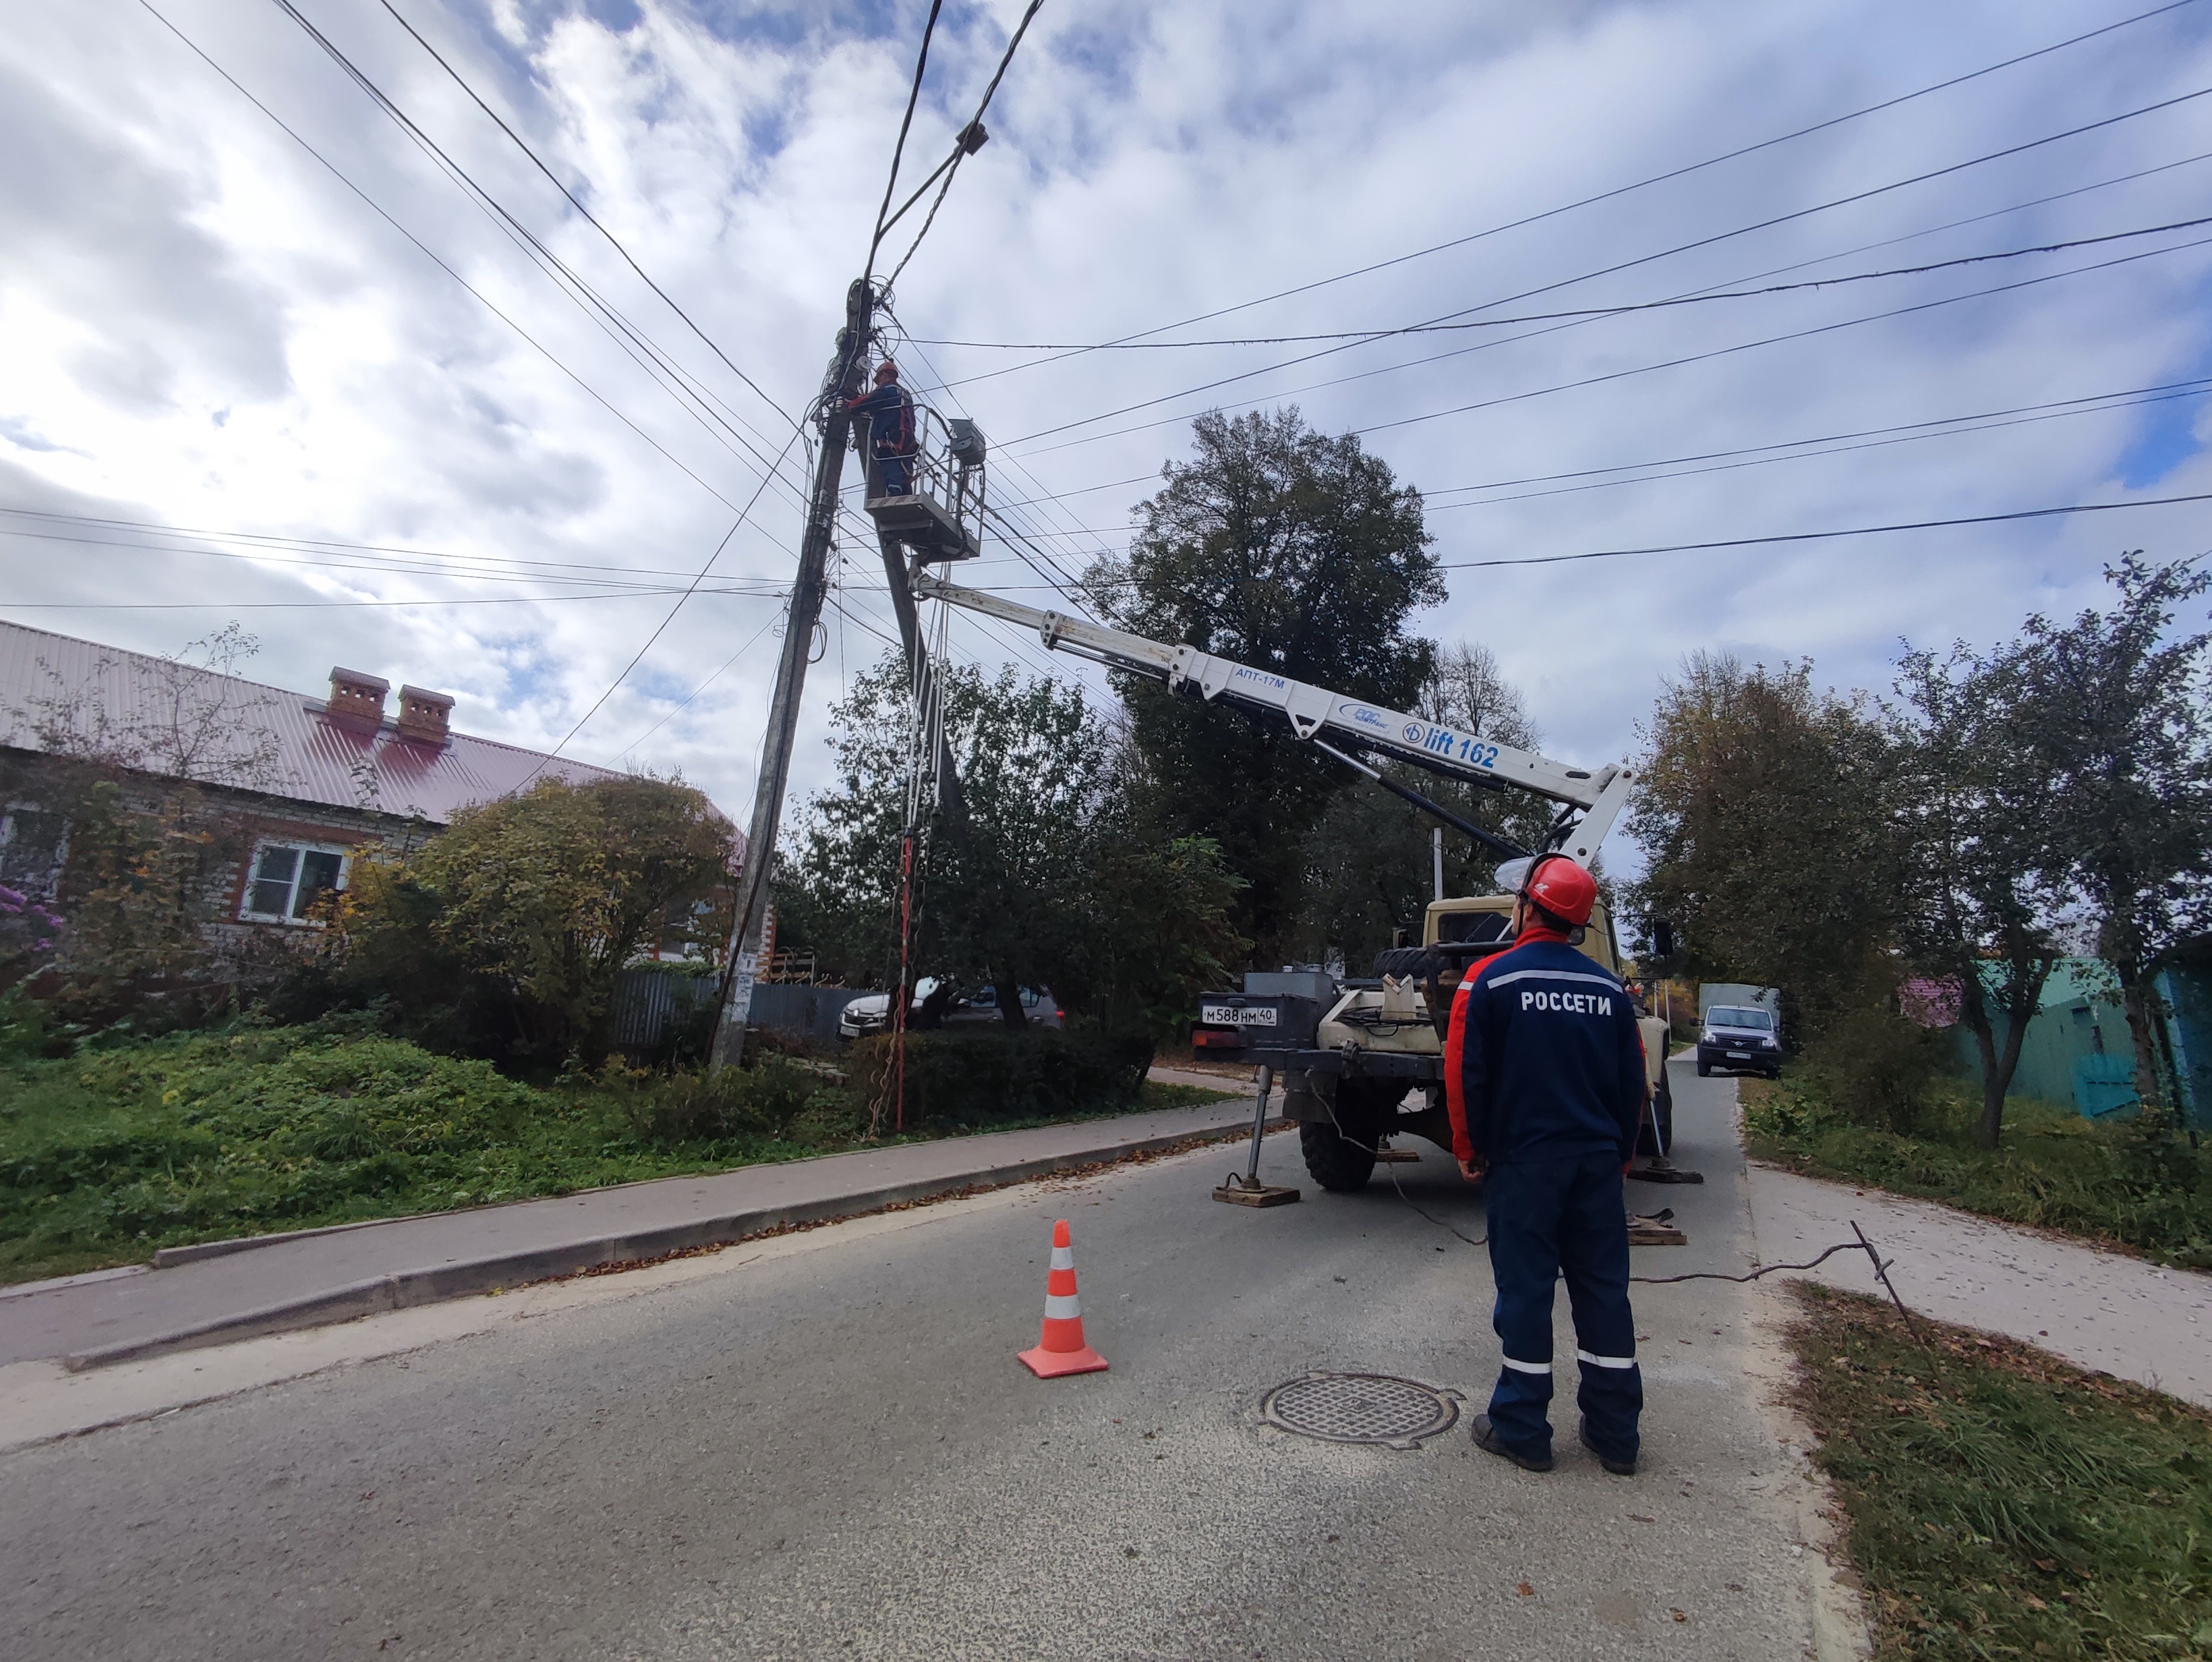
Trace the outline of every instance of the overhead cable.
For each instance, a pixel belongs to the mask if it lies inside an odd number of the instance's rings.
[[[758,386],[657,282],[641,268],[620,240],[600,222],[526,143],[392,4],[391,0],[380,0],[385,8],[463,90],[500,128],[641,279],[740,380],[787,423],[793,419]]]
[[[1808,207],[1701,238],[1424,320],[1429,325],[1439,324],[1570,287],[1844,206],[2176,107],[2212,94],[2212,85],[2101,119]],[[1020,444],[1204,393],[1352,350],[1365,343],[1356,341],[1337,345],[1036,432],[1006,441]]]
[[[1256,307],[1506,233],[1705,170],[1979,79],[2182,9],[2196,0],[2171,0],[2166,3],[2034,50],[1806,126],[1569,203],[1387,259],[1121,338],[1121,342],[1133,341]],[[1024,365],[991,373],[1009,374],[1036,365]]]
[[[886,229],[886,218],[897,181],[903,150],[921,89],[929,48],[944,0],[932,0],[915,64],[909,95],[894,149],[884,195],[864,268],[863,281],[872,278],[875,258]]]
[[[1718,301],[1746,299],[1930,272],[1980,264],[2052,253],[2212,224],[2212,215],[2130,230],[2020,248],[1955,258],[1911,266],[1846,274],[1752,289],[1726,289],[1653,301],[1480,320],[1270,337],[1141,343],[1110,342],[1073,350],[1160,350],[1183,348],[1266,345],[1328,341],[1368,342],[1395,337],[1498,327],[1575,318],[1602,317],[1702,304]],[[923,339],[916,344],[988,350],[1070,350],[1061,344]]]

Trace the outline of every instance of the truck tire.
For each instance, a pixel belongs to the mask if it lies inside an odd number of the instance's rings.
[[[1670,1084],[1662,1075],[1661,1082],[1653,1097],[1650,1112],[1638,1129],[1637,1153],[1644,1155],[1656,1155],[1671,1153],[1674,1145],[1673,1106]],[[1652,1123],[1656,1119],[1659,1134],[1655,1140]]]
[[[1701,1056],[1697,1059],[1696,1068],[1698,1076],[1701,1078],[1710,1077],[1711,1072],[1711,1065],[1705,1058]]]
[[[1337,1091],[1334,1120],[1300,1123],[1301,1149],[1309,1173],[1324,1190],[1337,1192],[1354,1191],[1366,1185],[1376,1163],[1375,1152],[1384,1114],[1405,1094],[1402,1082],[1384,1081],[1340,1080]]]

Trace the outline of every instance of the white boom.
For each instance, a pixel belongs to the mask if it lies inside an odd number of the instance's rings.
[[[1490,785],[1510,785],[1582,812],[1579,819],[1555,833],[1554,846],[1587,868],[1627,800],[1633,775],[1618,764],[1588,770],[1491,741],[1182,645],[1171,645],[1031,607],[924,575],[914,579],[914,593],[1036,630],[1045,646],[1164,681],[1173,690],[1194,691],[1209,701],[1221,699],[1254,712],[1280,712],[1302,740],[1326,735],[1443,776]]]

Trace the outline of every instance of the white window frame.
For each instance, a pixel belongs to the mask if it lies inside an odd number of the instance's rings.
[[[340,861],[335,891],[342,893],[348,886],[352,849],[348,844],[295,837],[271,836],[256,840],[246,867],[237,915],[242,922],[313,928],[325,927],[323,919],[291,916],[290,909],[297,904],[301,868],[307,853],[336,855]],[[286,910],[283,915],[254,910],[254,893],[265,850],[289,849],[303,856],[295,863],[289,880]]]

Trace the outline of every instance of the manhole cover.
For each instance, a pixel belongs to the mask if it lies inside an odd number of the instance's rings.
[[[1262,1400],[1261,1412],[1263,1422],[1298,1434],[1342,1443],[1382,1445],[1401,1450],[1414,1449],[1423,1439],[1447,1431],[1456,1422],[1460,1392],[1391,1376],[1316,1372],[1293,1379],[1271,1390]]]

